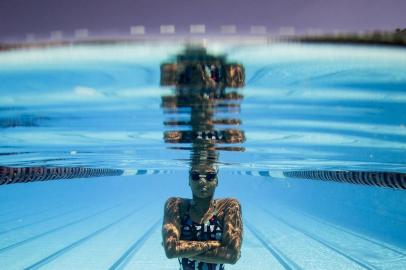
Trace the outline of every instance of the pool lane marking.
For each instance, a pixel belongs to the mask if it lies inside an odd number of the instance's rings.
[[[144,244],[145,242],[152,234],[162,222],[162,219],[160,218],[135,242],[131,245],[129,249],[123,253],[123,255],[108,269],[111,270],[117,270],[122,269],[127,265],[130,260],[138,251]]]
[[[14,217],[9,217],[8,219],[2,220],[0,221],[0,225],[15,221],[29,217],[42,214],[53,210],[58,209],[65,208],[60,205],[56,208],[55,207],[53,208],[42,209],[39,211],[35,211],[33,212],[29,210],[22,216]],[[14,210],[12,212],[11,210],[8,214],[2,215],[5,216],[20,210]]]
[[[65,228],[76,224],[91,218],[99,215],[103,213],[118,207],[122,205],[127,202],[122,202],[120,203],[112,206],[92,214],[75,220],[63,225],[47,231],[15,243],[11,244],[11,245],[0,248],[0,253],[2,253],[6,251],[17,247],[22,245],[39,238],[47,235]]]
[[[17,221],[21,219],[25,219],[25,218],[37,215],[41,215],[42,214],[50,211],[55,210],[55,208],[51,209],[44,209],[40,211],[28,212],[26,215],[22,216],[15,217],[11,217],[7,219],[0,221],[0,225],[8,223]],[[56,209],[64,208],[62,207],[60,207]]]
[[[34,225],[41,223],[64,216],[71,213],[76,212],[83,210],[83,207],[79,207],[79,208],[72,209],[68,211],[56,214],[56,215],[39,220],[26,224],[22,225],[12,228],[1,231],[0,230],[0,235],[13,231],[17,230]]]
[[[254,225],[247,221],[243,222],[245,223],[247,227],[252,233],[260,242],[286,270],[302,269],[298,265],[291,260],[278,249],[274,246],[271,243],[263,234],[259,232]]]
[[[387,249],[402,256],[406,256],[406,253],[389,246],[384,243],[379,242],[376,240],[349,230],[337,225],[335,225],[331,223],[316,217],[310,214],[304,212],[300,210],[293,209],[289,207],[286,207],[291,211],[296,212],[301,215],[305,216],[314,221],[336,229],[337,230],[354,236],[377,245]]]
[[[138,207],[136,208],[131,211],[123,216],[93,232],[78,240],[59,250],[53,253],[41,260],[23,269],[27,270],[30,270],[37,269],[45,265],[60,256],[74,248],[80,245],[84,242],[99,234],[125,220],[133,215],[137,212],[145,208],[147,204],[142,205],[144,206]]]
[[[327,247],[346,258],[351,261],[366,269],[371,270],[377,269],[376,267],[369,264],[363,261],[352,256],[346,254],[342,251],[330,244],[326,241],[311,233],[297,227],[289,223],[283,219],[275,215],[268,210],[261,207],[260,207],[265,213],[289,227],[303,234],[317,242]]]

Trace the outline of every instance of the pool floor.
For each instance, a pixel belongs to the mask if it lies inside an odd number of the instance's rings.
[[[2,269],[178,269],[177,259],[166,259],[162,245],[161,233],[163,206],[166,199],[171,196],[190,197],[183,181],[178,180],[185,177],[185,173],[175,173],[173,177],[151,176],[139,176],[92,178],[81,180],[65,180],[4,186],[1,192],[2,212],[0,218],[0,258]],[[318,208],[312,212],[295,203],[241,192],[233,191],[231,195],[240,199],[243,211],[244,234],[241,259],[234,265],[226,265],[226,269],[402,269],[406,262],[406,250],[394,244],[360,231],[332,221],[330,216],[317,215]],[[288,194],[296,185],[301,185],[300,180],[291,182],[291,187],[275,184],[261,177],[251,178],[238,180],[270,186]],[[225,174],[220,182],[218,198],[230,193],[229,188],[236,183],[232,175]],[[334,188],[329,184],[323,183],[326,189]]]

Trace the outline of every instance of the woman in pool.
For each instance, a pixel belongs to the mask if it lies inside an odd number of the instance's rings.
[[[167,258],[178,258],[180,265],[180,269],[185,270],[205,269],[210,270],[220,270],[224,269],[224,264],[235,264],[240,257],[240,252],[242,241],[242,234],[243,232],[240,203],[235,199],[213,199],[214,192],[218,183],[217,172],[212,166],[193,166],[189,174],[189,184],[193,195],[193,199],[178,198],[173,197],[168,199],[165,205],[163,226],[162,230],[163,238],[163,244]]]

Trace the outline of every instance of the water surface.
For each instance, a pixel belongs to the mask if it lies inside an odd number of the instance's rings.
[[[237,119],[241,123],[234,126],[245,133],[245,142],[231,144],[242,151],[230,151],[229,144],[218,144],[219,186],[215,196],[239,198],[243,207],[244,233],[242,256],[237,265],[227,265],[226,269],[402,269],[406,263],[406,198],[404,190],[329,181],[286,178],[282,172],[295,171],[355,171],[406,172],[406,51],[398,48],[355,46],[278,44],[269,46],[233,47],[214,45],[207,49],[212,53],[225,53],[229,61],[243,63],[246,74],[246,85],[243,89],[225,90],[238,92],[242,97],[234,107],[215,107],[215,119]],[[191,161],[190,144],[174,145],[165,142],[163,133],[175,130],[189,130],[187,126],[167,126],[164,121],[187,121],[191,115],[190,108],[167,109],[162,104],[162,96],[173,95],[173,88],[159,86],[161,63],[174,57],[182,48],[170,45],[116,45],[112,46],[80,46],[0,53],[0,165],[14,167],[75,167],[120,169],[129,175],[26,183],[0,186],[0,264],[9,269],[119,269],[177,269],[177,261],[166,259],[161,244],[160,228],[164,201],[170,196],[190,197],[187,172]],[[222,130],[230,126],[219,124],[215,127]]]

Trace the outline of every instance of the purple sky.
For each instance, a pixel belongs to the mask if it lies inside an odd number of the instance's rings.
[[[0,0],[0,40],[11,37],[24,37],[29,33],[39,35],[49,35],[49,31],[60,30],[67,34],[72,34],[75,29],[86,28],[92,33],[120,32],[124,33],[128,32],[130,25],[144,24],[148,33],[159,32],[159,24],[173,24],[177,27],[177,31],[187,31],[190,24],[206,24],[208,32],[218,32],[220,25],[227,24],[236,24],[239,31],[248,31],[250,25],[266,25],[270,31],[275,31],[284,26],[293,26],[299,31],[311,28],[317,28],[329,31],[336,29],[349,31],[383,29],[391,30],[397,27],[406,27],[406,0],[255,0],[250,1],[236,0],[118,0],[113,1],[89,0]]]

